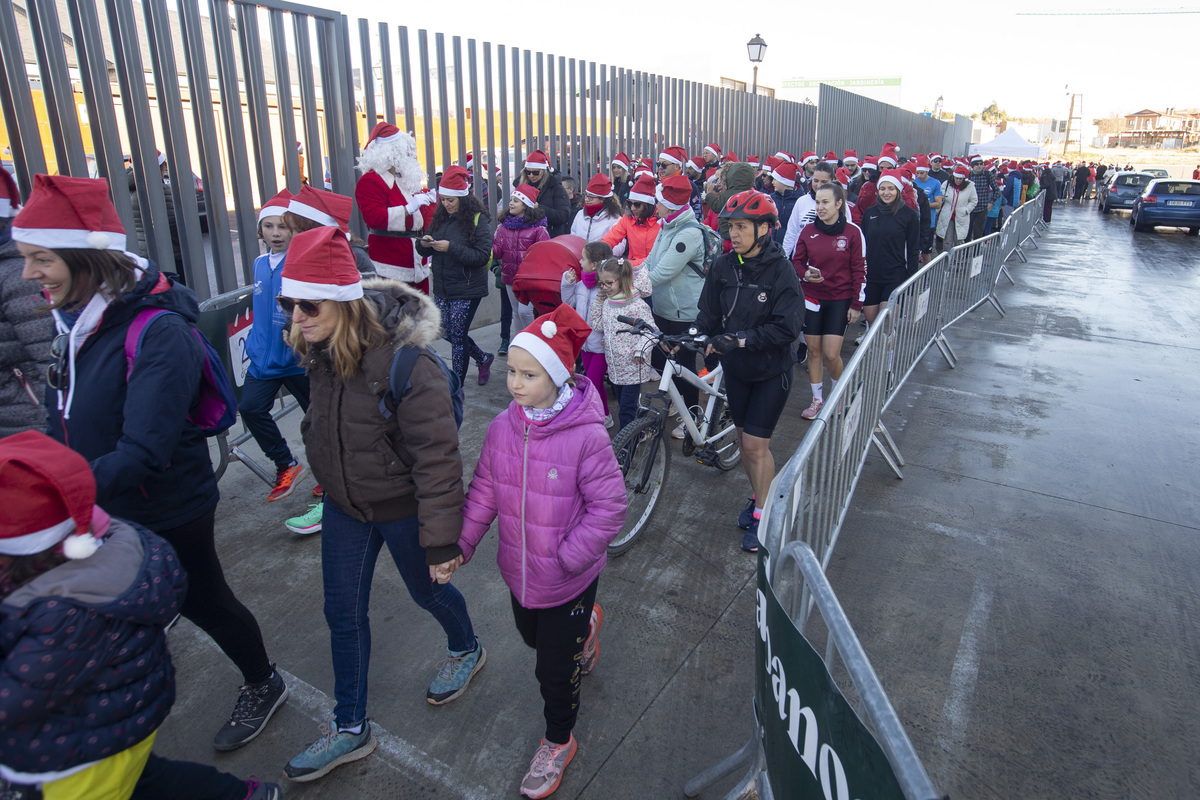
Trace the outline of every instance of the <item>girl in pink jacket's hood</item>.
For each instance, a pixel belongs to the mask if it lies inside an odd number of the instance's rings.
[[[623,526],[627,505],[625,485],[606,431],[598,391],[584,376],[571,374],[579,350],[591,329],[571,306],[563,304],[512,338],[508,358],[508,386],[514,402],[490,423],[466,499],[460,547],[467,562],[498,515],[498,564],[511,593],[515,624],[526,643],[537,650],[536,674],[542,690],[546,731],[522,784],[522,794],[540,798],[553,791],[577,747],[572,732],[578,714],[580,678],[595,666],[598,650],[595,638],[604,614],[595,600],[598,577],[606,562],[607,547]]]

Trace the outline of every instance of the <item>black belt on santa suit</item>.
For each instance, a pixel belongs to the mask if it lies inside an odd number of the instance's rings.
[[[394,231],[379,229],[368,229],[369,235],[381,236],[397,238],[405,238],[418,239],[425,235],[425,231]]]

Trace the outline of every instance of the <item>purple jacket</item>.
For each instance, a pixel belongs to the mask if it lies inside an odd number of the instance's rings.
[[[549,239],[548,230],[544,219],[533,225],[524,224],[524,218],[506,217],[495,229],[492,246],[494,257],[500,260],[502,282],[510,287],[513,283],[514,278],[527,250],[532,244]]]
[[[606,430],[597,390],[582,376],[576,375],[576,393],[563,411],[542,425],[530,422],[514,402],[490,423],[464,506],[464,522],[459,544],[467,562],[499,512],[499,539],[498,562],[504,580],[520,604],[527,608],[547,608],[560,605],[580,595],[605,567],[608,545],[623,526],[627,507],[625,485]]]

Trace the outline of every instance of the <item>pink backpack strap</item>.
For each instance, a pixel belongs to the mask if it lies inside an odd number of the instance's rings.
[[[135,316],[127,329],[124,348],[127,365],[126,376],[127,383],[134,367],[134,362],[146,328],[156,319],[163,314],[172,313],[164,309],[149,308],[140,310]]]

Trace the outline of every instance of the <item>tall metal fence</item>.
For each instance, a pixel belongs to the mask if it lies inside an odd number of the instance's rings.
[[[965,155],[971,132],[971,119],[958,115],[953,124],[909,111],[826,84],[820,84],[815,151],[820,154],[830,150],[855,149],[862,158],[867,154],[878,154],[883,143],[889,141],[897,142],[903,156],[919,153],[941,152],[952,155]]]
[[[856,701],[856,710],[877,741],[892,771],[876,786],[863,777],[852,787],[840,771],[836,776],[850,793],[836,792],[837,796],[891,796],[894,786],[906,800],[928,800],[939,797],[824,576],[871,446],[877,446],[898,478],[904,460],[882,424],[882,414],[916,365],[949,326],[994,297],[1002,262],[1038,233],[1044,193],[1015,209],[1000,232],[940,255],[894,291],[845,368],[797,450],[775,478],[760,522],[759,625],[767,653],[793,649],[791,641],[802,635],[814,649],[818,646],[809,618],[816,607],[825,640],[824,669],[842,675],[837,688]],[[772,776],[800,774],[815,761],[797,747],[797,739],[778,741],[796,730],[773,724],[774,708],[763,708],[763,674],[781,686],[784,673],[757,649],[753,739],[740,751],[689,782],[684,791],[691,797],[726,775],[750,767],[726,799],[745,797],[754,786],[759,797],[774,797]],[[776,598],[787,618],[773,623],[761,612]],[[779,716],[792,715],[786,696],[778,701]],[[795,701],[815,707],[824,700],[806,696]],[[810,711],[804,724],[809,730],[817,727]],[[798,681],[794,671],[787,672],[790,683]],[[829,743],[819,739],[822,754]]]

